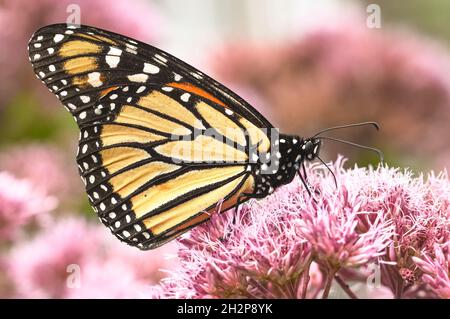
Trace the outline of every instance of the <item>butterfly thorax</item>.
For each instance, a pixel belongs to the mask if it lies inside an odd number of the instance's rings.
[[[271,155],[266,162],[261,161],[256,165],[254,170],[255,182],[255,197],[264,197],[272,193],[275,189],[292,181],[299,169],[303,158],[301,147],[303,143],[303,139],[297,136],[280,134],[279,138],[272,144],[272,150]]]

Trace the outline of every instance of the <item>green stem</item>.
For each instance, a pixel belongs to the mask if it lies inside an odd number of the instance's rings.
[[[306,296],[308,288],[310,277],[309,273],[310,271],[310,267],[312,260],[310,260],[305,267],[303,275],[301,277],[301,299],[306,299]]]
[[[334,278],[334,276],[336,272],[335,270],[329,270],[328,274],[327,275],[326,282],[324,287],[323,296],[322,294],[322,299],[326,299],[328,298],[331,287],[332,282]]]
[[[345,283],[343,279],[338,275],[336,274],[334,278],[340,286],[347,294],[351,299],[358,299],[358,298],[354,292],[350,289],[349,285]]]

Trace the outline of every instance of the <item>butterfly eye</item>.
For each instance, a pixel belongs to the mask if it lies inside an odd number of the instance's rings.
[[[304,150],[304,153],[308,154],[311,153],[312,149],[313,149],[314,145],[311,141],[312,140],[306,140],[304,143],[303,147],[302,145],[302,150]]]

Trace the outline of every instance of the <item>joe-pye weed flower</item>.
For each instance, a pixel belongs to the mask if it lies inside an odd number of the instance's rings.
[[[180,247],[178,253],[180,266],[155,289],[157,297],[200,298],[303,298],[328,297],[332,283],[338,285],[352,298],[358,297],[347,284],[357,281],[368,282],[367,267],[375,263],[381,267],[381,281],[397,298],[418,296],[433,297],[445,297],[448,287],[448,250],[436,252],[436,246],[443,246],[448,242],[450,207],[450,190],[447,174],[414,177],[408,170],[402,170],[386,167],[343,169],[344,159],[339,158],[332,167],[338,182],[337,189],[330,173],[323,166],[311,165],[308,169],[309,184],[320,193],[314,199],[309,196],[299,179],[279,189],[272,195],[260,201],[252,201],[241,206],[236,213],[236,223],[232,225],[232,212],[220,215],[212,214],[211,221],[195,228],[179,241]],[[404,277],[405,269],[415,273],[414,278]]]

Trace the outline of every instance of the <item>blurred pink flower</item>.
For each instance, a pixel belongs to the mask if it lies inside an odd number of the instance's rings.
[[[442,247],[436,244],[434,251],[434,254],[428,253],[424,253],[422,257],[413,257],[413,260],[416,264],[424,273],[421,278],[425,283],[429,285],[435,294],[441,298],[450,299],[450,250],[449,242],[448,241],[446,247]]]
[[[423,227],[441,234],[427,238],[434,243],[448,240],[448,225],[450,218],[450,205],[442,205],[450,196],[442,189],[449,189],[450,184],[446,175],[430,176],[426,182],[422,177],[415,178],[407,171],[403,172],[386,166],[375,169],[357,168],[347,170],[343,168],[344,160],[340,157],[332,168],[338,180],[337,190],[331,174],[318,165],[312,165],[308,169],[309,182],[321,194],[316,197],[317,203],[311,199],[298,179],[283,187],[267,198],[243,205],[236,215],[236,225],[231,225],[231,214],[213,215],[211,221],[193,229],[189,234],[178,240],[182,245],[177,253],[181,264],[153,291],[162,298],[310,298],[318,296],[319,289],[326,298],[333,280],[354,297],[344,282],[367,282],[367,272],[364,267],[375,262],[385,262],[390,271],[397,274],[395,285],[386,284],[396,297],[400,297],[395,288],[404,284],[401,277],[402,269],[408,267],[411,256],[404,251],[408,236]],[[410,242],[408,248],[413,251],[426,245]],[[310,265],[319,265],[321,276],[313,274]],[[435,222],[432,226],[428,222],[433,214]],[[406,293],[408,287],[405,283],[402,292]],[[419,222],[427,216],[427,223]],[[396,258],[392,259],[392,251],[396,252]],[[316,287],[307,285],[312,282]]]
[[[69,199],[79,199],[78,195],[80,195],[83,191],[82,183],[77,171],[74,158],[65,156],[58,148],[48,144],[41,144],[36,143],[32,144],[26,144],[3,149],[0,155],[0,168],[8,171],[20,178],[25,178],[32,184],[34,188],[39,189],[49,194],[56,196],[62,201]],[[69,165],[70,161],[72,165]]]
[[[119,258],[114,258],[102,262],[96,261],[84,263],[80,268],[81,273],[80,282],[80,287],[76,287],[68,288],[64,296],[66,298],[78,299],[93,298],[139,298],[141,293],[145,292],[146,287],[146,283],[137,278],[137,273],[131,269],[126,260],[122,260]]]
[[[343,138],[374,145],[384,145],[396,160],[403,160],[410,166],[420,164],[402,156],[403,154],[439,165],[450,165],[449,147],[450,139],[441,137],[449,136],[448,124],[450,120],[450,56],[447,49],[429,39],[413,34],[386,29],[382,31],[367,28],[362,19],[338,24],[319,26],[296,39],[273,45],[248,43],[233,43],[225,46],[210,58],[212,67],[220,79],[258,95],[263,102],[264,112],[274,124],[286,131],[303,135],[310,135],[322,128],[347,123],[371,120],[378,121],[382,127],[381,134],[376,134],[370,130],[349,130],[338,132]],[[327,152],[331,158],[340,152],[342,144],[329,144]],[[349,149],[346,154],[357,153],[358,149]]]
[[[111,240],[112,236],[104,227],[99,225],[94,226],[80,218],[60,219],[52,225],[38,233],[34,238],[16,245],[12,249],[7,259],[8,263],[7,271],[8,277],[15,289],[14,296],[24,298],[124,298],[148,296],[148,285],[157,283],[163,275],[159,268],[170,269],[171,261],[164,257],[173,250],[174,245],[169,245],[159,250],[147,253],[140,252],[135,249],[126,246],[115,239]],[[73,275],[78,276],[79,284],[73,285]],[[79,270],[79,275],[73,272]]]
[[[8,267],[9,275],[14,284],[17,297],[36,298],[60,298],[65,296],[67,289],[66,281],[69,275],[67,267],[70,265],[80,265],[86,262],[91,257],[88,252],[95,251],[95,245],[99,242],[100,238],[98,231],[81,220],[73,218],[61,221],[38,233],[35,238],[26,241],[13,247],[9,257],[9,263]]]
[[[39,214],[48,212],[54,209],[57,203],[56,199],[47,195],[45,192],[34,188],[32,183],[24,179],[17,179],[8,172],[4,171],[0,171],[0,239],[3,245],[5,240],[12,240],[23,225],[30,221],[33,217]]]
[[[120,33],[138,38],[145,41],[154,40],[159,33],[159,28],[162,21],[154,7],[148,1],[136,0],[121,0],[115,1],[113,6],[108,0],[79,0],[75,2],[70,0],[45,0],[37,2],[32,2],[24,0],[7,0],[2,2],[0,9],[0,27],[2,31],[0,38],[2,45],[0,53],[0,67],[2,71],[0,77],[0,107],[20,89],[23,89],[28,82],[32,87],[37,82],[33,75],[31,67],[28,62],[26,49],[28,41],[34,31],[45,25],[55,23],[65,23],[70,15],[72,15],[74,6],[79,6],[81,23],[104,28]],[[43,93],[44,88],[40,88]]]

